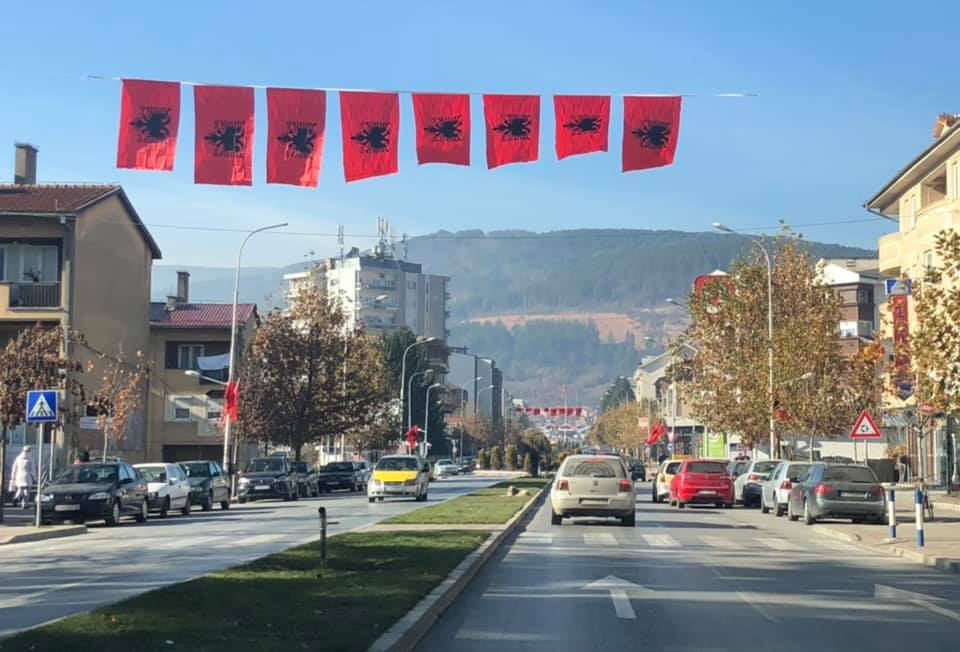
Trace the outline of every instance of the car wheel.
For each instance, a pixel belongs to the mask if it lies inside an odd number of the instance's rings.
[[[809,507],[807,502],[805,500],[804,504],[803,515],[803,520],[806,525],[812,525],[816,523],[816,520],[810,512]]]
[[[680,509],[684,509],[686,505],[683,501],[677,500],[676,503],[678,508]]]
[[[783,505],[777,502],[774,509],[774,513],[776,517],[781,517],[785,514],[785,509]]]
[[[247,501],[247,499],[242,497],[238,499],[240,504],[245,504]]]
[[[724,506],[725,509],[731,509],[734,507],[734,503],[732,502],[728,502],[730,503],[725,503]]]
[[[372,504],[373,503],[374,503],[376,499],[374,497],[370,497],[369,499],[368,497],[368,502]]]
[[[790,521],[795,522],[800,518],[793,512],[792,502],[788,500],[787,507],[787,516]]]
[[[213,507],[213,494],[211,490],[206,496],[203,501],[201,505],[203,511],[211,511]]]
[[[141,523],[148,521],[148,503],[146,499],[141,503],[141,508],[139,514],[135,515],[136,522]]]
[[[622,518],[621,521],[621,525],[627,527],[635,527],[636,521],[636,516],[635,512],[629,515]]]
[[[164,502],[161,507],[159,514],[160,518],[166,518],[168,514],[170,507],[170,500],[169,496],[165,498]]]
[[[657,503],[659,502],[659,498],[655,490],[652,493],[652,501],[653,503]]]
[[[377,501],[382,503],[384,500],[384,498],[383,497],[379,497],[378,496]]]
[[[222,510],[228,510],[230,507],[230,501],[231,497],[228,489],[225,500],[220,502],[220,506]]]
[[[760,501],[760,505],[761,513],[764,514],[769,514],[770,510],[767,506],[765,500],[764,502],[763,496],[761,496]]]
[[[185,499],[184,504],[180,511],[182,516],[189,516],[191,512],[191,501],[189,495]]]
[[[299,489],[299,487],[296,487],[294,491],[293,497],[293,501],[298,501],[300,496]]]
[[[551,525],[557,526],[562,525],[562,516],[551,510]]]
[[[119,523],[120,515],[120,502],[115,500],[112,507],[111,512],[105,519],[106,526],[115,526]]]

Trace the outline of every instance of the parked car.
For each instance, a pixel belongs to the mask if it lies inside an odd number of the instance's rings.
[[[814,463],[810,465],[802,481],[793,485],[788,502],[788,517],[794,522],[802,516],[805,523],[811,525],[821,518],[849,518],[855,523],[870,521],[881,524],[885,523],[886,499],[884,490],[872,469],[862,465]]]
[[[149,510],[159,512],[161,518],[165,518],[171,510],[179,510],[184,517],[191,513],[190,484],[186,474],[179,465],[172,463],[147,463],[134,465],[147,484]]]
[[[211,460],[195,460],[177,463],[185,473],[190,484],[191,505],[200,505],[203,511],[210,511],[217,502],[223,510],[229,509],[231,496],[229,477],[221,467],[219,463]]]
[[[357,476],[358,484],[358,490],[362,491],[366,491],[372,472],[368,462],[365,460],[353,461],[354,468]]]
[[[622,525],[631,527],[635,526],[636,494],[626,466],[621,458],[608,455],[571,455],[566,458],[557,473],[550,492],[552,525],[561,525],[564,517],[619,517]]]
[[[330,491],[337,489],[346,489],[349,491],[358,491],[360,487],[360,482],[358,479],[357,471],[352,461],[343,461],[339,462],[331,462],[320,468],[318,475],[319,486],[321,492]]]
[[[296,479],[299,495],[306,497],[310,497],[319,495],[318,475],[316,469],[310,465],[305,461],[290,461],[291,472]]]
[[[755,460],[750,462],[746,469],[737,476],[734,481],[735,495],[735,502],[743,504],[745,507],[760,506],[762,483],[767,480],[770,474],[782,460]]]
[[[674,475],[682,464],[682,460],[664,460],[660,465],[652,483],[652,498],[655,503],[660,502],[669,497],[670,491],[670,484]]]
[[[390,455],[380,459],[374,468],[367,492],[369,502],[382,501],[387,497],[396,496],[400,497],[411,496],[417,501],[427,501],[429,486],[429,477],[431,466],[428,462],[415,455]]]
[[[460,466],[451,459],[445,458],[436,462],[434,466],[434,473],[435,477],[440,477],[458,475],[460,471]]]
[[[298,500],[300,495],[297,475],[293,470],[287,457],[275,456],[252,458],[239,478],[238,490],[240,503],[262,499],[281,499],[285,501]]]
[[[811,463],[783,461],[775,467],[769,478],[762,484],[761,503],[761,513],[773,513],[777,516],[782,516],[786,511],[790,493],[793,483],[798,482],[810,466]]]
[[[632,480],[636,482],[644,482],[647,480],[646,473],[646,468],[643,462],[639,460],[631,460],[629,463],[629,467]]]
[[[462,457],[460,465],[460,474],[468,474],[472,473],[475,467],[475,457]]]
[[[145,522],[148,517],[147,483],[135,468],[122,462],[74,464],[62,470],[53,481],[45,486],[40,497],[41,507],[41,522],[71,521],[79,524],[88,520],[104,520],[108,526],[118,525],[121,516],[133,516],[137,522]]]
[[[682,510],[688,504],[712,504],[718,507],[733,508],[734,492],[733,483],[727,471],[726,465],[721,461],[702,459],[688,459],[683,462],[672,479],[670,487],[670,502]]]

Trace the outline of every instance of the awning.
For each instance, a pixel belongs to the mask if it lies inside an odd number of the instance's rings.
[[[200,371],[218,371],[229,367],[229,353],[212,356],[203,356],[197,358],[197,364]]]
[[[909,419],[901,413],[888,413],[883,415],[882,424],[882,428],[907,428],[912,425]]]

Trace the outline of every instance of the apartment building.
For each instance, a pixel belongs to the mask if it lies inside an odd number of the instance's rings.
[[[872,341],[880,330],[881,324],[881,307],[884,302],[884,282],[879,273],[878,261],[874,258],[855,258],[851,259],[822,259],[816,264],[822,282],[831,287],[836,291],[841,303],[841,314],[838,326],[838,332],[842,351],[845,355],[852,356],[867,342]]]
[[[37,184],[37,149],[30,144],[16,144],[15,183],[0,185],[0,346],[22,329],[37,323],[82,333],[86,342],[70,352],[81,361],[95,366],[84,378],[92,385],[102,376],[99,355],[147,353],[149,345],[149,313],[150,275],[153,261],[161,257],[161,252],[120,185]],[[63,464],[67,450],[79,446],[95,451],[103,449],[101,432],[75,427],[64,433],[51,434],[56,462]],[[145,420],[142,412],[129,423],[123,442],[111,442],[109,451],[136,461],[142,458],[145,446]],[[25,437],[23,426],[12,433],[9,460],[17,453]]]

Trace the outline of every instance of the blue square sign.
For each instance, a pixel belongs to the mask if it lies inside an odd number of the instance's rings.
[[[55,423],[58,419],[58,390],[34,390],[27,393],[26,410],[26,423]]]

